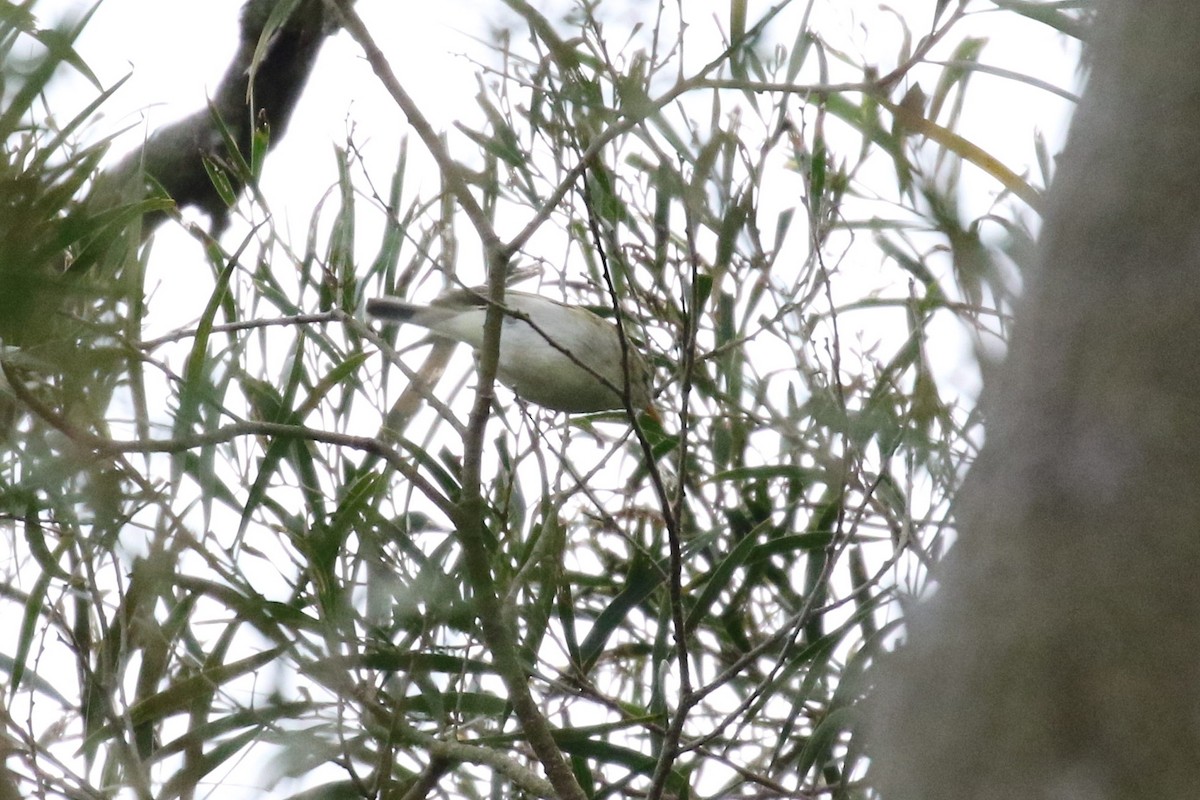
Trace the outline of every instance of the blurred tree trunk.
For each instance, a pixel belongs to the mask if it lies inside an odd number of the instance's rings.
[[[145,142],[97,181],[96,202],[103,206],[111,205],[131,183],[157,186],[181,208],[195,205],[211,217],[215,233],[223,229],[228,211],[225,198],[216,190],[209,168],[219,166],[235,194],[244,188],[246,175],[239,163],[251,163],[253,139],[258,129],[269,132],[268,147],[274,147],[282,138],[325,39],[337,29],[322,0],[302,0],[281,20],[273,19],[279,0],[245,0],[240,17],[239,46],[205,108],[153,132]],[[166,214],[153,212],[142,223],[142,240],[167,218]],[[230,152],[228,144],[236,146],[236,155]]]
[[[1092,71],[1049,202],[1036,272],[1029,277],[1007,364],[984,399],[991,411],[986,447],[962,495],[959,540],[937,578],[937,590],[910,618],[908,647],[881,668],[881,687],[870,716],[874,730],[872,760],[885,800],[1019,798],[1194,798],[1200,790],[1200,379],[1200,10],[1196,0],[1122,0],[1104,4],[1091,40]]]

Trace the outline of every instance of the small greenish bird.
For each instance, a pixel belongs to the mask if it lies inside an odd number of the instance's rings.
[[[567,305],[535,294],[511,291],[505,293],[497,378],[522,398],[554,410],[576,413],[596,412],[626,408],[623,391],[626,374],[630,377],[630,408],[656,415],[651,404],[650,370],[634,344],[627,339],[623,349],[616,325],[583,307]],[[435,337],[462,342],[477,349],[482,348],[487,307],[486,290],[465,289],[443,294],[428,305],[414,305],[390,296],[367,300],[366,313],[380,320],[412,324],[427,328]]]

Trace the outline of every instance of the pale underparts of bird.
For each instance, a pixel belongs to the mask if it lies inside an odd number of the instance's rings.
[[[650,370],[634,344],[627,339],[624,348],[616,325],[583,307],[567,305],[535,294],[507,291],[504,298],[497,378],[522,398],[553,410],[576,413],[598,412],[625,408],[624,388],[626,375],[630,375],[629,405],[634,411],[651,410]],[[385,321],[411,324],[427,328],[434,336],[467,344],[479,351],[483,344],[487,302],[485,289],[465,289],[442,295],[428,305],[416,305],[391,297],[368,299],[366,310],[369,316]]]

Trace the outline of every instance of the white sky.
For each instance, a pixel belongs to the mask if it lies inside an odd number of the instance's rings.
[[[130,79],[104,107],[104,122],[94,130],[97,136],[129,128],[110,151],[114,159],[131,149],[149,130],[201,108],[207,92],[217,83],[234,47],[241,0],[103,0],[77,48],[106,86],[128,75]],[[337,180],[333,150],[352,130],[377,186],[384,188],[393,167],[400,138],[408,134],[407,124],[344,32],[328,41],[284,140],[268,159],[262,186],[278,225],[296,243],[303,243],[312,210]],[[487,39],[490,25],[512,19],[502,4],[463,0],[412,3],[389,0],[359,0],[358,9],[404,85],[438,130],[450,130],[459,113],[477,116],[475,67],[463,54],[489,59],[478,39]],[[1061,99],[1008,80],[977,73],[960,133],[1015,168],[1032,163],[1032,129],[1043,130],[1052,144],[1061,139],[1067,106]],[[151,307],[149,338],[198,315],[209,292],[195,242],[171,225],[157,232],[148,284],[156,301]],[[848,47],[887,71],[903,29],[888,7],[911,17],[914,32],[928,25],[929,0],[899,0],[888,5],[862,0],[814,4],[814,28],[844,37],[834,45]],[[990,37],[982,62],[1047,76],[1052,83],[1069,86],[1073,58],[1044,26],[1020,22],[1011,14],[983,14],[960,25],[947,40],[952,44],[968,33]],[[690,61],[704,62],[719,50],[716,22],[726,28],[728,3],[694,3],[685,7],[713,9],[695,17],[687,39]],[[980,189],[962,193],[966,218],[985,213],[997,187],[992,179],[967,166],[963,185]],[[410,184],[427,195],[437,186],[436,176],[415,137],[410,137]],[[969,396],[977,391],[978,379],[960,371],[966,341],[947,362],[947,377]],[[374,247],[381,218],[360,209],[358,238],[364,248]],[[463,279],[470,283],[483,278],[477,251],[461,247]],[[43,20],[52,20],[58,10],[88,7],[82,0],[44,0],[37,8]],[[806,3],[797,3],[774,24],[778,32],[794,29]],[[614,3],[642,15],[656,4]],[[924,68],[924,89],[931,92],[937,68]],[[56,88],[67,94],[81,87],[74,77]],[[998,22],[1023,27],[1019,35],[993,28]],[[751,1],[749,17],[753,19],[769,4]],[[790,203],[788,176],[781,176],[782,196]],[[528,256],[554,258],[558,253],[532,251]],[[779,39],[789,47],[793,36],[780,33]],[[184,277],[198,273],[200,288]],[[458,154],[469,161],[472,154],[463,147]]]
[[[112,151],[117,159],[157,126],[201,108],[206,92],[216,85],[234,48],[241,0],[104,0],[76,48],[106,86],[129,74],[129,81],[106,106],[97,136],[130,126]],[[344,143],[352,127],[378,187],[386,187],[406,124],[344,32],[329,40],[282,144],[269,156],[262,186],[279,225],[300,247],[314,206],[337,180],[333,148]],[[427,2],[359,0],[357,7],[403,83],[438,129],[448,130],[461,110],[477,117],[475,66],[460,53],[485,53],[475,37],[487,39],[488,14],[507,14],[499,3],[465,0]],[[1051,95],[984,74],[973,77],[973,102],[959,132],[1018,171],[1032,160],[1031,130],[1045,131],[1053,153],[1064,132],[1067,104]],[[208,298],[211,280],[195,241],[168,225],[156,234],[149,284],[154,297],[151,337],[196,316]],[[1029,23],[1025,34],[1016,36],[988,28],[1011,15],[986,15],[961,26],[951,42],[970,32],[993,37],[981,61],[1043,76],[1051,82],[1070,89],[1075,57],[1042,27]],[[877,3],[847,0],[832,19],[816,25],[832,25],[865,53],[894,54],[901,26]],[[978,388],[967,337],[947,331],[942,378],[969,396]],[[966,197],[968,219],[984,212],[998,188],[990,178],[966,168],[963,182],[979,191]],[[688,45],[694,61],[708,61],[719,49],[711,17],[699,18]],[[43,0],[36,10],[43,22],[54,20],[56,10],[87,6],[74,0]],[[438,186],[434,172],[420,166],[420,143],[410,136],[414,176],[426,175],[425,195]],[[898,0],[891,6],[926,22],[931,0]],[[371,215],[366,213],[359,235],[372,256],[376,240],[370,235]],[[55,89],[66,94],[81,90],[79,79],[69,79]],[[694,4],[710,6],[723,24],[729,3]],[[765,2],[750,2],[750,19],[767,7]],[[781,189],[786,193],[788,176],[781,176]],[[655,5],[629,3],[631,10]],[[244,796],[264,796],[255,789]],[[883,62],[881,73],[895,65]]]
[[[146,131],[201,108],[207,91],[217,83],[234,47],[241,0],[103,0],[76,48],[106,86],[129,74],[129,80],[103,109],[108,124],[96,133],[131,128],[113,147],[114,158],[132,148]],[[284,141],[268,160],[263,186],[276,214],[284,214],[302,235],[313,206],[336,180],[332,146],[343,143],[350,128],[380,177],[390,175],[399,138],[408,133],[405,122],[345,33],[329,39]],[[438,129],[449,130],[459,113],[476,114],[473,99],[478,90],[474,66],[462,53],[488,59],[476,37],[486,39],[491,22],[513,20],[502,4],[463,0],[397,3],[392,0],[359,0],[358,9],[404,85]],[[1030,130],[1036,126],[1053,142],[1062,138],[1065,104],[1058,98],[1003,79],[976,74],[971,106],[959,132],[1007,164],[1018,166],[1031,162]],[[983,14],[958,26],[949,43],[968,33],[992,37],[981,61],[1048,76],[1051,82],[1069,87],[1073,57],[1043,26],[1016,22],[1013,14]],[[845,0],[828,22],[820,20],[827,3],[815,4],[816,28],[839,30],[885,72],[902,31],[888,7],[928,24],[929,0],[899,0],[890,4]],[[718,51],[714,19],[725,28],[729,5],[713,2],[711,15],[696,16],[688,38],[690,60],[702,62]],[[84,0],[43,0],[37,11],[44,21],[53,19],[57,10],[88,7]],[[776,23],[776,30],[785,31],[806,4],[800,3]],[[993,27],[998,23],[1025,25],[1019,37]],[[769,4],[750,2],[751,20]],[[996,187],[981,185],[984,207]],[[924,89],[932,91],[932,68],[926,70]],[[72,78],[58,88],[65,92],[80,81]],[[649,9],[654,5],[631,3],[630,9]],[[984,210],[965,208],[968,218]],[[781,41],[790,46],[790,36],[780,34]]]

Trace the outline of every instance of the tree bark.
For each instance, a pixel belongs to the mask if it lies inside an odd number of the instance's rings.
[[[303,0],[278,28],[270,32],[258,63],[253,60],[278,0],[247,0],[241,12],[239,47],[205,109],[155,131],[144,143],[98,180],[96,194],[102,206],[111,203],[115,189],[118,198],[125,195],[132,183],[137,190],[161,191],[174,200],[177,207],[195,206],[209,215],[217,232],[223,227],[228,208],[216,190],[205,164],[206,160],[222,165],[235,193],[244,188],[243,171],[231,167],[235,159],[221,130],[223,125],[241,160],[249,163],[252,139],[257,126],[269,126],[269,147],[273,147],[281,140],[325,38],[337,28],[321,0]],[[142,223],[143,238],[167,217],[162,213],[148,214]]]
[[[935,577],[936,589],[910,616],[908,643],[880,665],[878,691],[868,710],[872,771],[885,800],[1052,798],[1193,798],[1200,789],[1200,445],[1200,156],[1200,4],[1190,0],[1112,0],[1103,5],[1091,39],[1092,69],[1049,200],[1036,271],[1028,279],[1007,362],[983,399],[991,409],[986,446],[962,493],[959,540]]]

